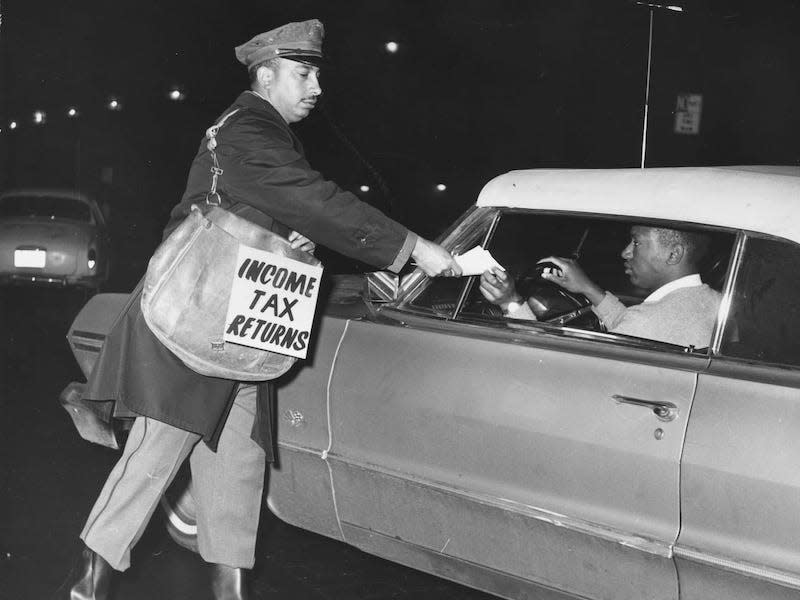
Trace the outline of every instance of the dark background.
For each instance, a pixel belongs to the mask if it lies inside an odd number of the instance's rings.
[[[319,18],[326,24],[325,49],[333,64],[323,73],[324,104],[296,127],[315,168],[424,235],[434,237],[472,202],[488,179],[512,169],[552,167],[589,168],[640,166],[650,8],[624,0],[494,1],[462,0],[296,0],[284,3],[244,1],[103,2],[86,0],[76,3],[6,0],[2,4],[0,110],[0,188],[33,185],[74,185],[95,192],[111,205],[115,236],[135,281],[158,240],[168,211],[181,195],[187,171],[203,132],[247,84],[245,69],[235,60],[233,48],[257,34],[289,21]],[[800,3],[787,0],[756,1],[682,1],[683,13],[654,8],[647,165],[800,164],[800,84]],[[672,133],[677,94],[687,92],[704,95],[699,136]],[[187,96],[183,102],[170,102],[166,93],[177,84]],[[47,123],[36,126],[32,121],[33,110],[46,110]],[[105,107],[112,94],[120,100],[123,110],[112,112]],[[390,39],[400,44],[394,55],[383,48]],[[79,118],[66,118],[68,106],[79,108]],[[434,190],[440,181],[449,187],[444,193]],[[357,191],[365,183],[372,188],[367,194]]]
[[[143,273],[170,209],[182,194],[186,173],[204,131],[247,84],[245,69],[235,61],[233,49],[256,34],[290,21],[320,18],[327,27],[325,47],[334,64],[324,72],[324,104],[297,127],[313,166],[426,236],[435,236],[472,202],[488,179],[513,169],[640,167],[650,9],[624,0],[293,0],[289,2],[149,0],[55,2],[31,0],[0,0],[0,190],[20,186],[75,186],[94,193],[110,206],[116,262],[110,289],[127,292]],[[70,380],[83,378],[63,338],[85,298],[83,292],[66,289],[0,289],[0,600],[63,598],[66,577],[80,546],[76,536],[118,453],[82,441],[55,398]],[[655,9],[647,165],[800,164],[800,6],[790,1],[679,1],[685,13]],[[308,600],[485,598],[482,594],[364,555],[356,550],[282,524],[265,510],[252,584],[257,597]],[[159,522],[137,547],[133,567],[122,579],[119,598],[207,598],[208,578],[199,558],[168,541]],[[704,95],[699,135],[673,134],[676,95],[687,92]],[[170,102],[166,93],[178,84],[186,95],[184,102]],[[113,94],[122,102],[122,111],[109,111],[105,105]],[[33,124],[33,111],[46,111],[46,124]],[[389,39],[401,44],[396,55],[383,50]],[[80,109],[78,119],[65,116],[69,105]]]

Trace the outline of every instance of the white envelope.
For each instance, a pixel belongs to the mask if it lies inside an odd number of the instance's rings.
[[[499,268],[501,270],[506,271],[494,258],[489,251],[480,246],[476,246],[463,254],[455,256],[455,260],[462,270],[462,276],[479,275],[493,267]]]

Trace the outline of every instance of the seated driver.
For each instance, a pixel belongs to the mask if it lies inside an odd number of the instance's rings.
[[[558,268],[545,269],[541,277],[559,285],[568,291],[585,295],[592,304],[592,309],[610,332],[650,339],[685,346],[705,347],[709,345],[722,295],[702,282],[697,267],[708,247],[708,236],[699,233],[637,225],[631,228],[631,240],[622,253],[625,271],[633,284],[650,292],[641,304],[627,307],[614,295],[602,289],[588,277],[576,261],[566,258],[550,257],[540,260],[554,263]],[[492,269],[481,276],[480,290],[484,297],[501,308],[511,318],[535,320],[535,315],[516,290],[512,279],[500,269]]]

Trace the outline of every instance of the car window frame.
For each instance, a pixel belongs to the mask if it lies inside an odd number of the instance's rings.
[[[516,335],[537,339],[543,335],[600,342],[617,346],[710,358],[714,356],[722,338],[719,332],[727,322],[732,287],[731,278],[738,270],[739,249],[744,231],[701,223],[602,213],[550,210],[541,210],[511,207],[473,207],[463,218],[437,239],[444,247],[454,253],[466,250],[463,246],[465,240],[470,239],[469,229],[479,225],[489,225],[479,245],[486,247],[490,244],[501,218],[508,215],[521,214],[533,214],[628,222],[632,225],[641,224],[650,226],[659,225],[676,228],[685,227],[698,227],[710,232],[727,234],[734,237],[721,289],[722,301],[709,344],[703,348],[679,345],[621,334],[593,331],[545,322],[474,315],[462,316],[462,308],[479,276],[466,277],[454,309],[446,314],[436,310],[412,305],[413,301],[428,287],[424,284],[432,280],[420,271],[416,271],[401,285],[398,299],[386,307],[401,312],[503,331],[513,330]]]
[[[466,243],[475,237],[481,238],[479,245],[485,246],[499,219],[500,210],[494,207],[486,208],[473,205],[465,212],[463,216],[434,240],[453,254],[458,254],[467,250]],[[401,310],[430,316],[437,318],[452,320],[458,312],[454,309],[451,315],[423,307],[415,306],[411,304],[426,287],[426,283],[432,280],[419,269],[403,278],[399,287],[397,300],[386,305]],[[463,295],[464,289],[474,277],[466,277],[460,294]],[[476,236],[472,231],[482,227],[488,227],[483,236],[479,231]]]

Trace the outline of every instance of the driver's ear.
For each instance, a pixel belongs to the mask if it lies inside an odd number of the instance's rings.
[[[685,255],[685,247],[681,244],[674,244],[671,249],[667,257],[667,264],[672,265],[677,265],[681,263]]]

